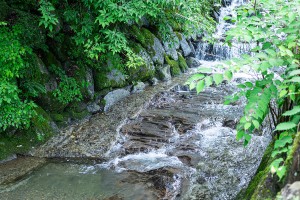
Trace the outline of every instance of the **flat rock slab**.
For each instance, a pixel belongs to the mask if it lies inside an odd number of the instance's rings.
[[[42,158],[24,157],[22,157],[3,163],[0,164],[0,185],[12,182],[20,178],[29,173],[35,169],[42,166],[46,161],[46,159]]]
[[[117,140],[119,129],[131,119],[137,118],[143,108],[147,107],[152,99],[156,94],[170,89],[179,84],[183,84],[190,75],[188,74],[184,74],[180,77],[176,77],[170,82],[165,82],[159,83],[154,87],[146,87],[143,93],[138,93],[132,94],[115,103],[109,110],[109,112],[103,113],[99,113],[87,120],[71,126],[65,129],[38,148],[32,150],[29,155],[38,157],[59,158],[89,158],[106,159],[106,153]]]

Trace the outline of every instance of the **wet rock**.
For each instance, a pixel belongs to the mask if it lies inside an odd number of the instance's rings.
[[[125,75],[120,71],[118,69],[114,69],[110,71],[102,70],[94,70],[93,75],[94,82],[95,88],[96,91],[100,91],[106,88],[111,88],[122,87],[126,85]]]
[[[200,66],[201,64],[201,62],[197,59],[193,57],[190,57],[186,58],[186,61],[189,68],[196,68]]]
[[[133,67],[128,69],[130,81],[146,81],[154,77],[155,72],[155,68],[154,63],[146,49],[141,46],[140,44],[136,43],[130,43],[130,47],[132,48],[135,53],[142,57],[145,62],[145,63],[141,65],[134,68]]]
[[[189,39],[188,43],[191,50],[190,58],[191,57],[195,57],[196,53],[196,51],[194,47],[194,46],[190,40]]]
[[[138,93],[144,91],[145,87],[146,87],[145,83],[141,82],[137,82],[133,87],[131,93]]]
[[[115,90],[111,92],[110,92],[104,97],[105,103],[104,111],[107,112],[111,106],[112,106],[119,101],[126,97],[130,95],[130,92],[128,90],[122,89],[119,89]]]
[[[86,80],[88,84],[87,91],[88,94],[90,99],[93,99],[95,93],[94,84],[93,73],[91,69],[89,67],[86,72]]]
[[[178,57],[176,47],[170,42],[164,42],[164,48],[166,52],[166,54],[172,58],[174,60],[178,60]]]
[[[46,160],[42,158],[22,157],[20,158],[14,159],[7,162],[1,163],[0,164],[0,185],[2,184],[9,183],[22,177],[30,172],[35,169],[43,165],[46,161]]]
[[[172,76],[171,78],[170,65],[166,64],[163,65],[163,66],[157,69],[158,73],[158,75],[159,79],[163,81],[167,81],[171,80]]]
[[[300,199],[300,181],[297,181],[291,184],[287,184],[281,191],[281,198],[279,199],[286,200],[293,200]]]
[[[178,60],[177,50],[178,50],[180,46],[180,42],[178,37],[177,36],[173,31],[171,27],[170,28],[170,33],[171,31],[170,37],[170,41],[167,41],[163,42],[163,45],[167,56],[171,57],[174,60]]]
[[[149,81],[152,86],[154,86],[158,84],[159,80],[158,79],[154,77],[155,78],[150,79]]]
[[[93,114],[94,114],[101,111],[101,107],[94,102],[89,104],[88,103],[87,108],[88,112],[92,113]]]
[[[161,65],[164,64],[164,57],[165,51],[159,39],[152,33],[147,29],[145,28],[140,28],[136,26],[132,26],[130,30],[131,35],[145,48],[147,52],[150,56],[152,60],[155,64]]]
[[[189,56],[192,52],[192,50],[189,45],[185,37],[185,36],[180,33],[176,33],[180,36],[178,37],[180,41],[180,47],[183,52],[183,54],[185,57]]]

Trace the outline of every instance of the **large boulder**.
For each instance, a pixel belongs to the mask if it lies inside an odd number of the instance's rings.
[[[186,72],[188,70],[188,66],[184,57],[179,53],[178,54],[178,60],[179,66],[182,72]]]
[[[130,30],[131,35],[145,48],[147,52],[150,56],[152,60],[155,64],[160,64],[160,65],[164,64],[164,57],[165,51],[159,39],[152,33],[147,29],[145,28],[140,28],[136,26],[132,26]]]
[[[134,85],[133,85],[131,93],[139,93],[143,91],[144,91],[144,90],[146,86],[146,84],[142,82],[138,82]]]
[[[146,81],[154,77],[155,72],[155,68],[153,60],[152,60],[150,55],[147,52],[140,44],[136,43],[131,43],[130,46],[132,48],[133,52],[140,56],[142,59],[143,57],[144,62],[142,65],[135,67],[128,68],[129,81]]]
[[[105,102],[104,112],[106,112],[115,104],[119,101],[126,97],[130,95],[130,92],[128,90],[122,89],[119,89],[112,91],[107,94],[104,98]]]
[[[107,57],[106,61],[98,63],[93,72],[94,83],[96,91],[100,91],[104,89],[116,88],[123,87],[127,84],[126,81],[126,77],[124,71],[118,70],[120,69],[124,66],[124,62],[122,58],[119,54],[108,54]]]
[[[183,54],[185,57],[189,56],[192,52],[192,50],[189,45],[184,35],[180,33],[176,32],[178,33],[176,33],[180,41],[180,47],[183,52]]]
[[[201,64],[201,62],[197,59],[193,57],[188,57],[186,60],[187,64],[189,68],[196,68],[200,66]]]
[[[171,80],[172,76],[171,78],[170,65],[166,64],[163,65],[163,66],[157,69],[158,78],[163,81],[167,81]]]
[[[169,57],[166,55],[165,58],[166,62],[170,67],[170,71],[172,76],[179,76],[177,75],[181,74],[181,72],[179,64],[177,61],[173,60]]]
[[[281,196],[283,200],[293,200],[300,199],[300,181],[297,181],[292,184],[287,184],[281,191]]]
[[[171,27],[170,29],[170,33],[171,32],[169,41],[163,41],[164,48],[167,56],[171,57],[173,60],[177,61],[178,59],[177,51],[180,47],[180,42],[177,36],[173,31]]]

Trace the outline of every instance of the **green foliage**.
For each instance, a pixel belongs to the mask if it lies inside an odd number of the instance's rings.
[[[205,77],[203,72],[198,75],[194,75],[187,83],[192,89],[199,84],[197,92],[203,90],[203,79],[205,86],[209,86],[213,83],[217,85],[221,83],[224,78],[228,80],[232,79],[232,73],[250,69],[257,75],[257,79],[252,82],[248,82],[238,85],[240,89],[236,94],[228,98],[227,103],[233,102],[242,97],[246,97],[247,103],[244,110],[244,115],[241,119],[237,127],[237,139],[244,139],[244,144],[247,145],[251,139],[251,135],[254,130],[258,130],[265,119],[268,118],[275,128],[276,133],[280,135],[275,143],[273,155],[278,157],[271,165],[271,169],[272,173],[276,173],[280,180],[284,177],[287,169],[285,165],[285,155],[289,152],[289,148],[299,123],[299,105],[300,101],[299,96],[300,76],[300,53],[299,49],[300,43],[300,0],[292,1],[279,0],[275,1],[267,0],[258,0],[253,3],[251,2],[237,9],[237,18],[229,17],[233,22],[237,22],[236,27],[228,31],[226,39],[227,43],[231,45],[233,41],[244,42],[250,42],[258,44],[252,50],[254,56],[245,55],[240,59],[233,59],[223,63],[218,69],[224,73],[214,73]],[[279,69],[283,72],[278,76],[273,69]]]
[[[50,30],[50,32],[52,32],[54,28],[59,22],[57,17],[54,13],[55,9],[51,3],[46,0],[41,0],[39,1],[40,5],[40,8],[38,9],[41,13],[42,14],[41,19],[39,25],[41,26],[42,24],[45,28]]]
[[[81,88],[73,77],[68,77],[62,69],[53,65],[52,65],[50,69],[53,72],[58,76],[59,76],[60,81],[58,87],[58,88],[53,91],[53,95],[57,98],[59,102],[63,104],[67,104],[71,102],[77,102],[83,99],[82,98]],[[83,83],[82,81],[82,87],[86,87],[87,86],[84,81]]]
[[[137,27],[131,25],[139,24],[142,19],[145,19],[158,28],[159,31],[164,38],[170,39],[170,31],[169,24],[175,20],[183,27],[183,31],[188,35],[205,31],[209,32],[213,32],[214,22],[209,14],[212,8],[211,1],[203,0],[187,0],[179,1],[157,0],[153,1],[133,0],[128,1],[122,0],[83,0],[82,2],[74,3],[62,2],[64,9],[64,20],[68,23],[75,34],[74,37],[76,44],[84,48],[87,55],[93,59],[99,59],[109,52],[118,53],[124,53],[129,58],[127,62],[136,62],[135,56],[130,50],[128,46],[128,38],[126,26],[132,26],[133,29]],[[138,64],[127,64],[129,66]],[[45,13],[45,16],[50,15]]]
[[[22,46],[18,40],[19,33],[18,29],[10,29],[5,26],[0,27],[0,89],[0,132],[7,130],[9,128],[29,128],[31,118],[35,116],[34,108],[37,106],[31,101],[24,99],[18,87],[16,82],[17,78],[21,77],[22,75],[21,71],[25,69],[27,65],[23,58],[26,53],[30,53],[30,49]]]

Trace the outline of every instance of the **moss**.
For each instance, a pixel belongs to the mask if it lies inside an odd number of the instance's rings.
[[[186,72],[188,68],[188,66],[184,57],[179,53],[178,54],[178,58],[179,66],[182,72]]]
[[[63,122],[65,119],[63,115],[61,114],[53,113],[55,114],[51,114],[51,118],[56,122]]]
[[[57,67],[62,68],[62,64],[61,63],[51,51],[47,51],[49,52],[44,53],[43,59],[42,59],[45,64],[47,67],[49,69],[51,65],[55,65]]]
[[[133,25],[130,30],[131,35],[140,43],[142,44],[142,46],[146,48],[147,46],[155,44],[154,43],[154,39],[155,37],[148,29],[144,28],[139,28],[138,26],[134,25]]]
[[[84,118],[90,115],[90,113],[86,110],[85,110],[81,112],[75,112],[74,110],[70,110],[69,113],[71,118],[75,120],[79,120]]]
[[[0,160],[14,154],[25,154],[33,147],[39,145],[43,143],[57,132],[51,127],[52,119],[41,107],[37,107],[36,110],[37,114],[32,120],[31,126],[27,129],[19,130],[14,133],[10,135],[6,134],[0,134]],[[38,137],[38,133],[41,137],[39,141]]]
[[[145,49],[138,43],[130,42],[129,45],[130,47],[133,51],[135,53],[143,58],[145,62],[144,64],[135,68],[132,67],[127,69],[128,78],[130,82],[135,81],[146,81],[154,77],[155,72],[155,68],[153,63],[150,57],[147,53]]]
[[[174,31],[178,31],[181,32],[182,31],[182,27],[180,23],[179,24],[176,20],[170,19],[169,18],[168,22],[170,26],[171,26]]]
[[[138,27],[134,25],[131,30],[131,34],[142,46],[142,47],[146,49],[147,52],[152,58],[155,54],[155,50],[153,48],[154,43],[155,35],[151,33],[148,29],[144,28],[138,28]]]
[[[165,60],[168,65],[170,65],[170,69],[171,73],[172,76],[176,76],[180,74],[181,72],[179,65],[179,63],[177,61],[173,60],[166,55],[165,56]]]
[[[178,32],[175,32],[176,35],[180,41],[183,39],[182,34]]]
[[[270,172],[270,166],[274,159],[274,158],[270,157],[274,147],[274,142],[270,143],[265,152],[259,167],[258,168],[256,174],[252,179],[249,184],[247,188],[239,193],[236,199],[253,200],[259,200],[272,199],[275,197],[278,190],[278,184],[277,180],[273,178],[272,174]]]

